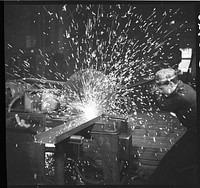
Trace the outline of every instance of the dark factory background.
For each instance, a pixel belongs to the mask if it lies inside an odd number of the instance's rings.
[[[4,33],[5,79],[6,81],[24,78],[35,78],[60,81],[66,81],[75,73],[79,70],[92,67],[107,74],[114,73],[120,84],[125,85],[133,84],[152,76],[158,69],[169,67],[178,68],[185,72],[179,77],[184,81],[196,88],[196,64],[195,60],[196,50],[195,5],[191,3],[149,3],[111,4],[95,4],[37,3],[33,2],[23,3],[17,3],[5,2],[4,7]],[[160,112],[152,101],[149,93],[150,89],[148,85],[138,86],[124,94],[125,101],[122,97],[121,108],[130,115],[133,115],[135,119],[134,124],[135,129],[131,130],[132,138],[132,144],[131,149],[128,154],[134,159],[132,166],[137,169],[138,174],[140,169],[145,171],[140,173],[151,174],[156,167],[160,160],[175,142],[184,134],[185,130],[174,116],[169,113]],[[36,172],[41,169],[40,161],[43,155],[34,153],[36,147],[34,144],[30,147],[26,145],[21,148],[25,152],[22,160],[20,151],[17,157],[22,164],[26,156],[30,157],[32,162],[27,161],[26,165],[34,166],[32,171]],[[21,168],[11,160],[13,156],[10,156],[11,164],[17,168]],[[18,178],[17,174],[13,172],[9,177],[11,181],[14,176]],[[135,170],[131,178],[139,176]],[[23,167],[24,172],[27,172],[26,167]]]
[[[73,73],[82,68],[87,68],[95,64],[97,69],[101,70],[106,62],[107,71],[113,71],[112,65],[117,61],[131,62],[139,59],[141,64],[150,58],[154,65],[150,63],[145,66],[141,70],[135,66],[131,66],[132,72],[138,72],[134,76],[133,80],[130,79],[131,73],[124,68],[127,63],[122,63],[121,69],[124,69],[125,77],[129,77],[129,82],[137,82],[154,73],[162,67],[173,67],[177,68],[182,59],[180,49],[190,48],[194,54],[195,50],[195,8],[193,4],[140,4],[136,4],[137,9],[133,10],[136,14],[132,21],[130,25],[130,17],[127,13],[130,6],[126,4],[117,6],[107,4],[97,5],[81,5],[71,4],[67,5],[63,4],[34,4],[29,3],[25,4],[5,4],[4,8],[5,68],[5,76],[6,80],[25,77],[40,78],[44,78],[52,80],[66,81]],[[166,38],[168,42],[165,41],[156,56],[152,57],[153,50],[147,53],[148,50],[138,52],[138,47],[136,56],[132,60],[130,54],[134,52],[134,48],[131,49],[130,40],[138,40],[141,47],[146,42],[144,38],[146,33],[142,31],[136,20],[142,15],[143,22],[140,24],[145,24],[144,20],[151,16],[156,7],[157,17],[154,17],[157,22],[156,28],[154,25],[155,22],[153,18],[148,28],[149,36],[161,43],[164,41],[163,36],[168,35]],[[112,49],[116,40],[121,40],[117,48],[116,53],[112,53]],[[138,89],[143,92],[147,89],[143,87]],[[192,59],[190,54],[186,64]],[[97,20],[97,14],[101,15]],[[191,70],[195,73],[195,67]],[[165,15],[168,11],[170,16]],[[123,84],[127,81],[120,81]],[[142,102],[136,105],[141,106]],[[170,10],[174,13],[170,15]],[[162,21],[159,26],[158,21]],[[136,99],[138,94],[135,93]],[[86,63],[89,59],[90,63]]]

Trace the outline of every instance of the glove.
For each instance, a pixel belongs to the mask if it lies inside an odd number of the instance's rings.
[[[150,92],[152,93],[150,94],[159,94],[160,93],[158,88],[154,83],[153,87],[152,87]]]
[[[154,99],[159,101],[159,99],[160,101],[162,97],[162,93],[161,93],[156,85],[154,85],[151,90],[151,94],[155,97],[153,97]]]

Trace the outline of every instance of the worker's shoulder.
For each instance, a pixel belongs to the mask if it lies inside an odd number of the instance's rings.
[[[183,83],[181,88],[180,86],[180,92],[184,92],[189,95],[196,95],[196,90],[190,85],[186,83]]]
[[[189,103],[195,101],[196,99],[196,91],[188,84],[182,82],[182,83],[179,84],[179,87],[176,92],[177,98],[178,98],[186,102],[186,103],[189,102]]]
[[[193,87],[186,83],[185,83],[180,80],[176,90],[178,94],[179,93],[183,93],[190,92],[196,93],[196,92]]]

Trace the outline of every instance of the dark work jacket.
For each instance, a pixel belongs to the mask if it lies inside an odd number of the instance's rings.
[[[187,84],[186,84],[181,81],[179,81],[178,85],[174,92],[169,96],[167,97],[163,95],[160,96],[160,97],[155,94],[154,97],[153,97],[156,102],[157,106],[161,109],[159,110],[174,112],[182,125],[185,127],[187,127],[187,131],[196,132],[197,122],[197,111],[196,92],[192,87]]]

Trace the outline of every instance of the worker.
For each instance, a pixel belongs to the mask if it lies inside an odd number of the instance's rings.
[[[156,185],[160,184],[167,185],[193,185],[197,183],[197,166],[198,168],[197,159],[197,131],[196,92],[190,85],[184,83],[178,79],[178,71],[170,68],[166,68],[158,71],[155,75],[155,83],[151,90],[152,96],[160,110],[167,111],[175,113],[178,119],[183,126],[187,128],[186,132],[172,147],[161,160],[157,167],[150,178],[148,179],[147,184],[152,184]]]

